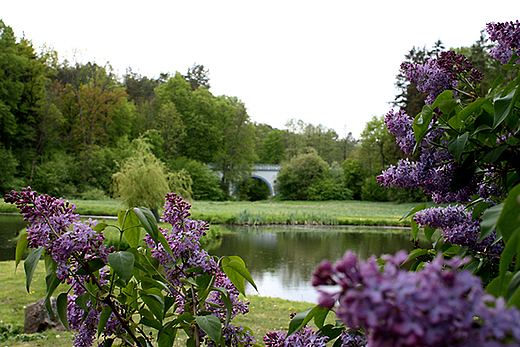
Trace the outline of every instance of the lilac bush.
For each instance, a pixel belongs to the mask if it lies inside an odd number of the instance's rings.
[[[520,339],[520,312],[515,308],[506,308],[502,299],[497,299],[485,293],[479,278],[468,271],[457,271],[465,261],[457,258],[446,260],[439,256],[420,271],[412,272],[400,269],[400,264],[408,258],[406,252],[400,252],[394,256],[387,255],[382,257],[386,264],[380,266],[375,257],[360,262],[355,254],[349,251],[341,260],[334,264],[327,261],[322,262],[313,276],[313,285],[319,288],[320,293],[319,304],[332,309],[337,303],[336,314],[348,327],[356,328],[363,327],[369,347],[391,346],[518,346]]]
[[[408,115],[402,110],[388,112],[384,120],[390,132],[395,136],[398,145],[408,157],[382,172],[377,181],[384,187],[419,188],[430,195],[435,205],[422,204],[411,210],[406,217],[410,217],[415,249],[410,252],[361,261],[350,251],[334,265],[325,260],[318,267],[311,282],[320,292],[319,305],[305,314],[305,323],[314,318],[321,335],[336,339],[335,346],[520,346],[520,264],[517,260],[520,255],[520,96],[520,77],[505,83],[503,76],[497,76],[489,93],[479,96],[479,84],[483,76],[464,55],[449,51],[423,64],[403,63],[401,71],[418,90],[428,94],[422,112],[417,115]],[[487,31],[495,45],[489,53],[517,75],[519,68],[520,22],[487,24]],[[337,327],[323,326],[323,310],[334,311],[344,325],[342,333],[337,335]],[[417,237],[420,226],[431,245],[427,250],[418,248]],[[440,238],[432,239],[435,230],[440,230]],[[280,334],[271,337],[283,342]],[[401,266],[404,262],[410,262],[404,270]],[[302,337],[295,345],[301,345]]]
[[[74,345],[79,347],[92,346],[98,333],[106,344],[112,344],[118,339],[122,345],[137,346],[149,346],[155,340],[159,347],[174,345],[177,330],[187,331],[189,345],[198,346],[202,344],[213,346],[223,341],[230,346],[251,346],[256,342],[248,329],[230,324],[235,315],[248,313],[249,303],[240,299],[245,279],[255,285],[241,259],[237,257],[224,257],[217,261],[200,246],[200,238],[206,234],[207,223],[190,219],[189,210],[191,206],[175,194],[167,194],[162,221],[172,224],[170,229],[158,228],[151,210],[143,208],[130,209],[119,214],[119,227],[115,226],[132,247],[126,251],[120,251],[103,244],[103,230],[110,226],[90,219],[83,222],[75,212],[75,206],[63,200],[44,195],[39,195],[29,187],[5,196],[5,201],[16,204],[28,223],[27,234],[19,240],[19,248],[23,251],[24,244],[33,249],[25,262],[28,289],[36,263],[43,256],[54,265],[48,266],[46,303],[60,282],[70,285],[68,292],[60,294],[57,300],[58,311],[63,324],[76,331]],[[139,244],[140,228],[145,228],[144,247]],[[157,330],[153,336],[144,331],[145,326]],[[232,274],[233,282],[228,278],[227,273]],[[22,252],[17,252],[18,263]],[[134,322],[134,317],[140,318]]]

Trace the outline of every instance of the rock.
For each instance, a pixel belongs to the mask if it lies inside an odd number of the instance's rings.
[[[65,331],[65,328],[59,319],[57,312],[56,303],[56,298],[51,296],[51,306],[55,317],[52,319],[44,304],[44,298],[39,301],[31,304],[26,308],[26,312],[24,324],[24,333],[28,334],[32,333],[41,332],[49,329],[53,329],[59,331]]]

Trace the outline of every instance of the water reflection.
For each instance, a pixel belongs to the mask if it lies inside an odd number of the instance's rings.
[[[18,235],[21,230],[27,226],[27,223],[23,221],[22,216],[18,215],[0,215],[0,261],[13,260],[15,256],[15,252],[17,240]]]
[[[317,265],[324,259],[328,259],[332,262],[339,260],[347,250],[351,250],[364,260],[372,255],[378,256],[384,253],[389,253],[393,254],[402,249],[411,250],[410,233],[409,229],[397,228],[311,227],[270,226],[253,228],[235,227],[235,233],[224,235],[221,244],[217,247],[207,249],[210,253],[217,256],[228,255],[238,255],[245,261],[259,289],[259,294],[263,296],[271,296],[300,301],[316,302],[317,294],[310,284],[311,277]],[[248,287],[247,293],[255,293],[254,288]]]
[[[394,253],[401,249],[412,250],[409,229],[397,228],[383,228],[287,226],[265,226],[263,227],[232,227],[234,232],[223,236],[221,241],[206,247],[210,253],[217,256],[228,255],[239,255],[246,263],[259,289],[259,295],[270,296],[299,301],[316,302],[317,294],[310,284],[311,277],[317,265],[324,259],[328,259],[332,262],[339,260],[347,250],[353,250],[362,260],[372,255],[378,256],[384,253]],[[17,234],[27,225],[20,216],[9,216],[1,215],[0,220],[0,260],[14,260]],[[257,293],[249,286],[247,292],[253,294]]]

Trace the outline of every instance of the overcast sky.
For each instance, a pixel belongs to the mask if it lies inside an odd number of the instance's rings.
[[[429,48],[439,39],[448,47],[469,46],[477,40],[486,23],[520,19],[520,0],[482,1],[439,0],[435,1],[409,0],[338,1],[334,0],[308,1],[299,0],[227,1],[166,1],[100,0],[82,1],[25,0],[3,2],[0,8],[0,19],[13,28],[16,36],[30,39],[37,50],[44,44],[52,47],[60,54],[60,60],[71,56],[74,51],[82,52],[84,59],[102,64],[109,62],[121,77],[129,66],[133,71],[152,78],[163,72],[185,72],[195,63],[204,65],[210,72],[211,92],[216,95],[236,96],[244,102],[253,121],[282,129],[287,120],[294,118],[335,129],[342,138],[349,131],[357,138],[367,122],[374,116],[384,115],[390,108],[389,103],[397,93],[394,82],[404,56],[413,46]]]

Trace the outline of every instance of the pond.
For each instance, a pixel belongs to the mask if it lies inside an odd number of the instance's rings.
[[[402,249],[411,250],[410,230],[406,228],[302,226],[276,226],[242,227],[235,226],[229,227],[234,232],[224,234],[220,240],[207,247],[209,253],[216,256],[231,255],[238,255],[244,260],[259,289],[258,295],[269,296],[298,301],[316,302],[317,294],[310,284],[312,275],[316,267],[324,258],[333,262],[339,260],[347,250],[352,250],[362,259],[387,253],[393,254]],[[14,260],[17,234],[27,225],[20,216],[0,215],[0,260]],[[245,291],[250,294],[257,294],[249,285]]]
[[[208,253],[218,256],[229,255],[238,255],[244,260],[258,288],[258,295],[315,303],[317,299],[317,293],[311,285],[311,277],[316,267],[324,258],[333,262],[339,260],[347,250],[351,250],[364,260],[373,255],[378,256],[385,253],[393,254],[402,249],[409,251],[414,247],[410,241],[411,236],[409,228],[336,227],[318,226],[262,226],[260,227],[233,227],[235,232],[231,234],[225,234],[218,245],[208,247]],[[257,294],[253,287],[248,286],[245,293]]]

